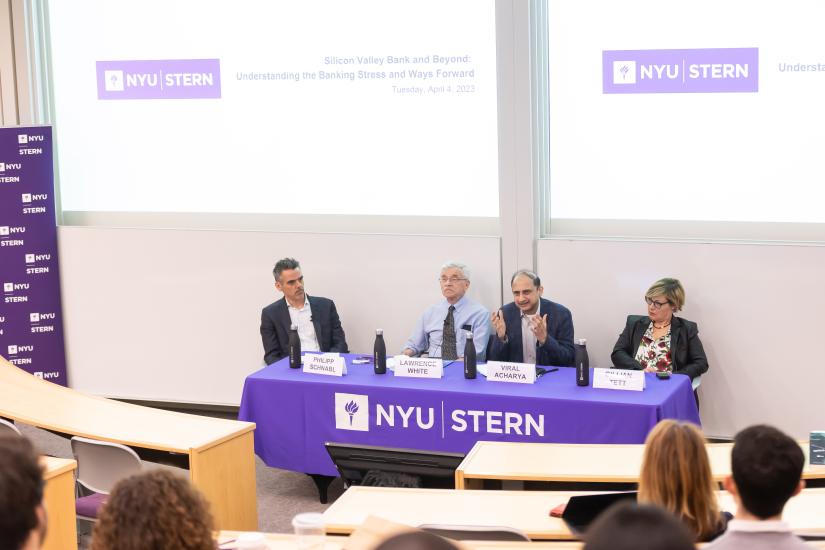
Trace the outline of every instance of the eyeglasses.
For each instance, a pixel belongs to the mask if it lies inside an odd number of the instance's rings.
[[[652,306],[652,308],[657,310],[666,305],[670,304],[670,301],[658,302],[646,296],[645,301],[648,306]]]
[[[451,284],[455,284],[460,281],[465,281],[469,279],[458,277],[441,277],[438,279],[441,284],[445,284],[449,283]]]

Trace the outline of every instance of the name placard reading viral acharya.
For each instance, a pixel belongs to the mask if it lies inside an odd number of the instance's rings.
[[[395,357],[395,368],[394,372],[395,376],[421,378],[443,378],[443,363],[441,359],[430,358],[410,357],[404,355],[400,355]]]
[[[536,368],[535,364],[492,361],[487,361],[487,380],[491,381],[517,383],[531,384],[536,381]]]

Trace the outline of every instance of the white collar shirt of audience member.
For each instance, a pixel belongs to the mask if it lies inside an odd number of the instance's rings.
[[[319,345],[312,318],[312,312],[308,296],[307,296],[302,307],[298,308],[294,307],[287,301],[288,311],[290,316],[291,324],[298,326],[298,334],[300,339],[302,351],[320,351]]]
[[[706,546],[706,550],[791,550],[804,550],[812,548],[793,534],[788,523],[780,520],[755,521],[738,519],[733,519],[728,522],[726,532],[710,544]]]

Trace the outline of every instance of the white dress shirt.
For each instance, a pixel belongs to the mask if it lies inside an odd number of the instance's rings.
[[[530,315],[522,313],[521,315],[522,331],[523,363],[535,364],[537,353],[536,347],[537,343],[537,339],[530,327],[530,321],[539,313],[537,310],[536,314]]]
[[[305,296],[305,301],[302,307],[298,308],[293,307],[287,300],[288,311],[290,316],[291,324],[298,326],[298,333],[301,344],[301,351],[320,351],[320,349],[314,325],[312,321],[312,314],[309,300]]]

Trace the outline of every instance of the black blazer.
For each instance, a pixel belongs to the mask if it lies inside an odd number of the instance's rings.
[[[264,360],[267,365],[271,364],[288,355],[288,341],[291,322],[287,304],[285,298],[281,299],[269,305],[262,310],[260,331],[265,352]],[[324,352],[336,352],[347,353],[348,349],[343,329],[333,301],[328,298],[308,296],[312,314],[312,319],[320,349]]]
[[[692,379],[708,371],[708,362],[701,342],[698,336],[698,329],[696,323],[673,316],[671,323],[671,360],[674,373],[687,375]],[[629,315],[627,319],[626,327],[616,342],[611,357],[614,366],[618,368],[638,370],[643,370],[642,366],[634,359],[643,336],[651,321],[648,316]]]
[[[539,307],[539,314],[548,316],[547,338],[543,346],[537,346],[536,365],[569,366],[573,365],[575,352],[573,341],[574,332],[571,313],[566,307],[542,298]],[[488,360],[523,362],[522,325],[520,309],[513,302],[502,307],[506,330],[507,342],[501,342],[493,329],[491,334],[492,343]]]

